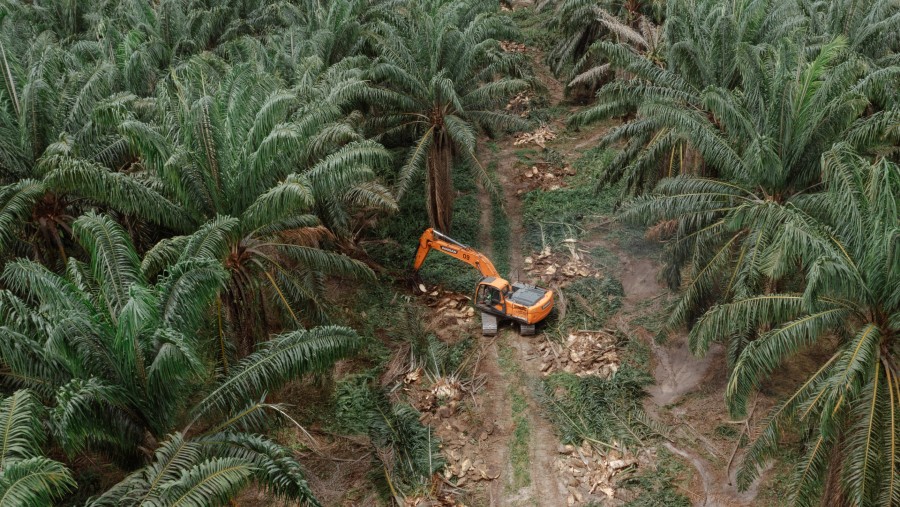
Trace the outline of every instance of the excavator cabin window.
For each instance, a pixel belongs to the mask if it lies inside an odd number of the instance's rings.
[[[478,288],[477,302],[482,305],[495,307],[499,309],[502,307],[503,301],[501,292],[497,289],[488,285],[482,283]]]

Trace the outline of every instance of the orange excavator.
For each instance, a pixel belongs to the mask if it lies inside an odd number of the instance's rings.
[[[551,290],[517,282],[511,284],[500,276],[492,262],[483,254],[429,227],[421,236],[414,264],[414,270],[418,271],[431,251],[435,250],[460,260],[473,266],[480,272],[483,278],[477,284],[475,295],[475,307],[482,312],[482,329],[485,336],[496,335],[500,321],[511,320],[519,323],[521,335],[535,335],[536,325],[548,316],[553,307],[554,295]]]

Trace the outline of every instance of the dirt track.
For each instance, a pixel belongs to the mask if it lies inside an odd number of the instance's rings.
[[[543,415],[534,389],[541,375],[536,352],[540,337],[521,337],[512,326],[503,327],[500,337],[487,344],[484,363],[478,372],[486,376],[486,384],[479,403],[483,416],[495,420],[498,430],[483,446],[493,454],[489,461],[503,465],[501,477],[491,482],[484,493],[487,503],[492,506],[541,506],[554,507],[566,505],[568,493],[556,475],[554,467],[559,439],[552,425]],[[684,439],[664,444],[672,453],[681,457],[696,470],[689,493],[696,505],[753,505],[758,487],[741,494],[733,486],[734,466],[727,473],[719,462],[721,454],[727,454],[721,443],[703,435],[712,432],[715,421],[726,419],[721,404],[723,351],[715,346],[705,358],[696,358],[688,350],[685,335],[673,336],[664,344],[657,344],[651,335],[641,328],[646,344],[650,347],[656,384],[649,389],[648,414],[664,424],[695,427],[701,424],[687,422],[688,405],[702,411],[715,407],[700,435],[690,435],[700,450],[686,446]],[[586,240],[603,245],[618,256],[617,276],[621,279],[626,295],[621,312],[625,319],[635,319],[646,312],[663,312],[661,303],[668,295],[668,290],[657,281],[656,276],[662,266],[656,258],[657,251],[637,252],[626,251],[607,238],[605,231],[590,231]],[[521,171],[512,137],[497,140],[492,154],[482,146],[480,154],[485,165],[495,162],[506,214],[510,224],[512,243],[510,250],[510,277],[523,280],[524,239],[525,233],[517,171]],[[511,393],[518,390],[526,397],[529,429],[528,449],[530,484],[516,488],[513,483],[509,444],[516,428],[509,408]],[[582,131],[553,147],[573,161],[585,150],[594,146],[603,130]],[[538,53],[532,52],[536,73],[548,90],[551,106],[563,103],[563,87],[549,72]],[[524,379],[522,385],[509,389],[510,376],[498,366],[500,345],[509,347]],[[491,200],[488,192],[481,188],[479,195],[482,212],[480,238],[483,249],[490,253]],[[684,402],[685,395],[695,392],[702,384],[707,387],[706,395]],[[558,121],[554,128],[561,131],[564,126]]]

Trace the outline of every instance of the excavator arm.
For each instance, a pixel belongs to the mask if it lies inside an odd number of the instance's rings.
[[[500,277],[493,263],[483,254],[429,227],[420,237],[419,244],[415,259],[414,270],[418,272],[431,250],[436,250],[473,266],[485,277]]]

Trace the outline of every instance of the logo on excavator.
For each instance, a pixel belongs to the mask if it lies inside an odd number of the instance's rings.
[[[445,251],[450,253],[454,254],[458,253],[458,251],[454,249],[442,245],[440,248]]]

